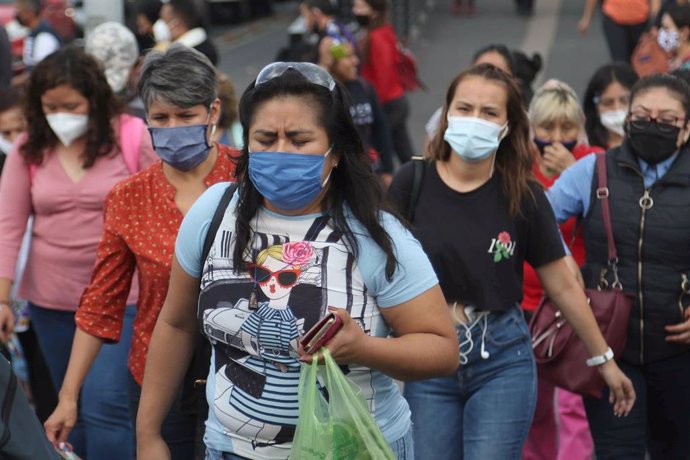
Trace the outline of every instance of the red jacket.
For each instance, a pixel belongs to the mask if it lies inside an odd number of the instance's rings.
[[[361,72],[363,77],[372,84],[382,104],[402,97],[405,91],[397,71],[399,58],[397,37],[393,28],[389,23],[375,29],[371,30],[368,37],[369,41],[365,62]]]
[[[522,304],[523,309],[529,311],[533,311],[538,305],[544,294],[542,287],[536,272],[529,263],[524,263],[523,297]],[[580,267],[584,262],[585,258],[584,242],[582,238],[581,229],[570,248],[573,257]],[[566,244],[570,244],[573,239],[573,234],[577,219],[574,217],[559,226]],[[603,149],[592,146],[578,145],[573,149],[573,154],[576,160],[592,153],[603,153]],[[533,169],[533,173],[543,186],[547,189],[552,186],[558,176],[548,178],[543,175],[535,161]]]

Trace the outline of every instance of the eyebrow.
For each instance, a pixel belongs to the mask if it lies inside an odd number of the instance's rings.
[[[644,110],[646,112],[651,112],[651,109],[648,108],[642,105],[636,105],[631,107],[631,110],[638,109]],[[678,110],[674,109],[663,109],[658,111],[660,112],[658,113],[678,113]]]
[[[487,104],[481,105],[480,103],[479,107],[482,109],[489,109],[498,110],[500,106],[492,104]],[[475,107],[475,104],[462,100],[458,100],[453,103],[453,105],[457,105],[461,104],[466,105],[471,107]]]
[[[296,130],[291,130],[286,133],[288,137],[292,137],[305,134],[312,134],[313,132],[312,130],[304,129],[294,129]],[[267,129],[256,129],[253,134],[260,134],[272,136],[276,136],[276,131],[271,130]]]

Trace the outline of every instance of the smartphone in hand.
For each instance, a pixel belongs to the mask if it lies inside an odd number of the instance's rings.
[[[299,340],[306,354],[312,354],[316,352],[328,342],[341,328],[343,324],[339,316],[338,316],[333,313],[329,313],[314,326]]]

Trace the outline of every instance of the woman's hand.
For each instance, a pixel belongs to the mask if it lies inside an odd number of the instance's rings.
[[[570,166],[575,163],[575,159],[572,153],[559,142],[556,142],[544,148],[543,164],[546,168],[556,174],[559,175]]]
[[[77,401],[72,399],[61,398],[56,408],[44,424],[44,428],[46,432],[47,437],[55,447],[66,441],[77,420]]]
[[[635,402],[636,396],[632,383],[628,377],[620,370],[615,361],[611,360],[598,367],[598,370],[608,386],[610,391],[609,396],[609,402],[614,405],[614,414],[619,417],[623,416],[627,416],[630,412]]]
[[[577,25],[577,29],[580,34],[585,35],[587,32],[590,26],[591,22],[591,18],[585,17],[583,16],[580,20]]]
[[[342,309],[329,307],[329,311],[339,317],[342,321],[343,327],[327,342],[326,346],[334,360],[339,364],[350,364],[360,362],[361,354],[368,337],[363,330],[352,318],[346,309]],[[306,354],[300,345],[299,351],[300,357],[300,362],[311,363],[313,359],[312,354]],[[318,359],[322,359],[320,355]]]
[[[15,322],[15,318],[12,310],[9,305],[4,302],[0,302],[0,341],[5,344],[9,339],[14,329]]]
[[[668,334],[666,338],[666,342],[674,342],[679,344],[686,345],[690,344],[690,308],[686,308],[684,311],[684,315],[685,321],[678,324],[665,326],[666,331]]]
[[[138,433],[137,438],[137,454],[136,458],[141,459],[146,459],[169,460],[171,459],[170,451],[167,445],[160,435],[141,437]]]

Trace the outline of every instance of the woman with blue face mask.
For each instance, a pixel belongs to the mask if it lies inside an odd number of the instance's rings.
[[[417,242],[385,205],[383,195],[352,120],[342,87],[323,69],[310,63],[274,63],[263,69],[241,98],[240,113],[246,144],[237,166],[239,186],[227,205],[207,256],[201,256],[210,224],[228,184],[211,187],[188,212],[178,236],[168,296],[151,340],[137,425],[138,458],[169,459],[170,452],[161,439],[160,423],[185,370],[198,323],[214,346],[206,388],[209,409],[205,437],[207,459],[236,458],[287,459],[298,420],[298,388],[300,364],[313,361],[298,344],[298,339],[329,312],[339,316],[344,325],[326,345],[349,379],[360,388],[384,436],[398,459],[412,459],[412,435],[409,409],[393,379],[408,380],[452,373],[458,365],[456,340],[435,274]]]
[[[133,427],[136,416],[149,340],[167,292],[175,241],[180,224],[195,200],[211,185],[233,179],[237,151],[210,141],[220,114],[220,102],[217,97],[215,69],[208,59],[199,52],[181,45],[173,45],[164,53],[152,52],[147,55],[141,71],[139,91],[146,108],[150,136],[160,160],[140,173],[119,184],[106,196],[104,229],[90,282],[82,296],[76,316],[77,328],[65,380],[60,391],[58,406],[45,424],[48,437],[57,443],[66,439],[77,417],[76,402],[86,374],[93,364],[93,359],[104,344],[118,341],[130,328],[134,330],[124,390]],[[183,411],[179,399],[164,420],[164,438],[173,452],[172,458],[182,460],[194,458],[197,415]],[[130,284],[136,277],[141,287],[132,326],[123,322],[126,295]]]
[[[415,457],[423,459],[519,459],[534,411],[536,398],[536,373],[529,332],[519,305],[522,298],[522,268],[525,260],[534,266],[545,289],[585,343],[592,356],[608,355],[608,347],[600,332],[581,288],[569,268],[553,213],[542,189],[532,176],[529,126],[517,85],[509,75],[491,65],[483,64],[467,70],[454,79],[447,92],[440,131],[431,146],[433,157],[425,166],[414,208],[413,232],[419,239],[438,275],[459,339],[460,366],[455,375],[408,383],[404,393],[411,407],[414,429]],[[600,372],[612,390],[615,415],[627,415],[634,403],[635,395],[629,380],[622,374],[614,361],[610,360],[600,366]],[[401,167],[391,186],[392,197],[402,210],[411,203],[414,165]]]

